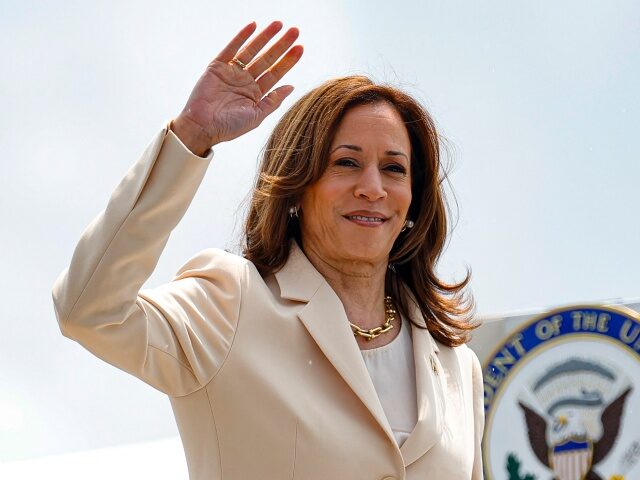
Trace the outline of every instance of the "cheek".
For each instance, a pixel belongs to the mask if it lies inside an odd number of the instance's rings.
[[[411,190],[410,187],[407,191],[405,198],[405,207],[406,211],[408,211],[412,201],[412,197]]]
[[[316,187],[305,192],[301,200],[302,215],[301,222],[302,232],[308,236],[315,237],[321,237],[325,236],[328,225],[331,221],[332,215],[332,202],[327,198],[326,193],[323,189]]]
[[[396,200],[396,206],[399,211],[407,214],[412,200],[412,194],[410,185],[402,185],[395,189],[394,190],[394,196]]]
[[[333,216],[335,207],[341,197],[343,190],[339,184],[335,181],[331,182],[321,180],[315,185],[307,189],[303,195],[301,201],[301,205],[303,209],[312,214],[317,218],[328,218]]]

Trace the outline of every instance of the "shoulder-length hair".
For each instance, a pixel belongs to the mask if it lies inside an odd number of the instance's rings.
[[[328,81],[306,94],[291,107],[277,124],[268,141],[262,159],[245,226],[243,255],[254,263],[263,276],[279,270],[287,260],[292,238],[302,246],[298,221],[289,215],[290,208],[298,204],[306,188],[318,180],[326,169],[330,147],[339,123],[349,109],[359,105],[386,102],[395,108],[403,119],[411,141],[412,200],[408,217],[414,221],[414,227],[401,233],[393,245],[389,258],[390,265],[386,277],[386,290],[392,297],[399,312],[407,318],[411,301],[418,306],[434,339],[448,346],[457,346],[466,342],[474,325],[470,320],[474,302],[465,288],[470,281],[470,273],[459,283],[445,283],[436,276],[435,267],[446,243],[448,210],[443,190],[446,173],[441,164],[439,139],[433,119],[425,109],[409,95],[393,87],[375,84],[365,76],[349,76]]]

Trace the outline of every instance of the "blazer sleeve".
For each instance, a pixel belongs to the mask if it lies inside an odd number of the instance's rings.
[[[484,424],[485,420],[484,411],[484,392],[482,370],[478,357],[472,349],[468,349],[472,356],[472,372],[473,394],[474,432],[474,462],[473,467],[472,480],[484,480],[482,451],[481,449],[484,430]]]
[[[100,358],[140,378],[154,387],[170,395],[186,395],[206,384],[216,373],[229,350],[237,321],[241,294],[240,269],[224,260],[211,263],[211,252],[205,252],[185,265],[174,281],[157,289],[140,292],[141,287],[153,271],[171,232],[185,213],[203,178],[212,155],[203,158],[193,155],[169,129],[165,128],[156,136],[140,158],[127,173],[112,195],[106,208],[85,230],[74,252],[69,268],[60,275],[53,288],[53,298],[60,329],[64,335],[77,341]],[[199,265],[207,265],[207,278],[187,274],[199,270]]]

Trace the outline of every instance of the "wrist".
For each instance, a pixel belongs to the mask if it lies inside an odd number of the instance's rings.
[[[169,127],[170,129],[193,154],[201,157],[205,156],[214,143],[205,133],[203,129],[188,118],[180,115],[170,122]]]

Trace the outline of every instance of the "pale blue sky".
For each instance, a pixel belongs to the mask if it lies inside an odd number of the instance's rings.
[[[0,120],[0,183],[2,187],[0,257],[5,274],[0,279],[0,290],[5,310],[1,340],[0,410],[18,413],[0,420],[0,461],[175,435],[175,428],[167,400],[139,382],[98,361],[58,333],[49,293],[55,277],[68,264],[73,247],[85,225],[103,208],[114,186],[160,125],[178,112],[204,66],[238,28],[254,18],[262,25],[275,17],[300,28],[306,55],[287,81],[295,85],[294,99],[323,80],[340,74],[363,73],[400,85],[421,98],[447,137],[453,165],[451,180],[458,199],[459,222],[439,269],[445,278],[459,278],[469,265],[479,313],[485,315],[615,297],[640,297],[640,244],[639,201],[640,49],[640,4],[634,1],[496,2],[425,1],[363,2],[322,1],[221,3],[195,0],[140,2],[74,1],[40,2],[0,1],[1,60],[0,97],[4,112]],[[258,155],[275,118],[247,136],[218,148],[213,164],[188,214],[175,232],[149,285],[166,282],[185,260],[204,247],[234,247],[239,206],[251,184]]]

